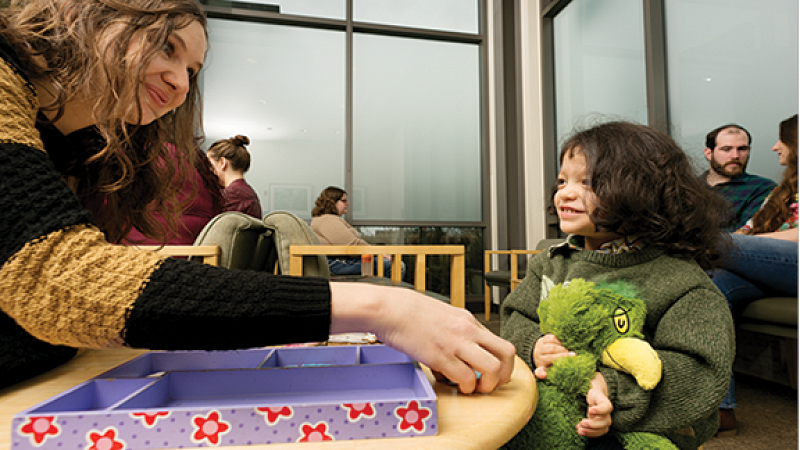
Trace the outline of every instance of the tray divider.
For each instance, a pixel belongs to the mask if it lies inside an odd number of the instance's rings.
[[[142,392],[151,388],[155,384],[160,382],[164,378],[162,377],[153,378],[151,382],[139,388],[132,392],[128,395],[111,405],[103,409],[103,411],[114,411],[118,409],[121,404],[123,404],[138,395]]]
[[[276,356],[276,352],[275,349],[271,349],[270,351],[265,357],[256,367],[256,369],[263,369],[265,364],[267,364],[270,360]]]

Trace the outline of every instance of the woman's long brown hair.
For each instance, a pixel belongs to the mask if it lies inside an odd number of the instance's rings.
[[[791,217],[790,205],[796,201],[798,190],[798,155],[797,151],[798,145],[798,114],[795,115],[781,122],[779,128],[779,138],[786,146],[790,153],[786,157],[788,162],[783,174],[781,182],[764,205],[752,218],[753,224],[750,234],[758,234],[777,231],[783,223]]]
[[[127,124],[124,117],[140,117],[143,106],[139,93],[142,80],[150,63],[163,48],[172,34],[196,21],[206,29],[207,22],[201,5],[195,0],[35,0],[17,1],[6,11],[7,20],[0,21],[0,29],[19,54],[30,79],[39,85],[49,86],[54,100],[40,107],[55,123],[64,113],[65,104],[77,99],[90,99],[95,127],[101,139],[94,154],[86,160],[83,174],[70,184],[86,208],[91,211],[97,224],[111,242],[119,242],[134,226],[147,236],[162,239],[177,228],[177,217],[187,205],[175,202],[176,186],[181,186],[195,159],[197,142],[202,139],[199,87],[195,76],[191,79],[186,101],[172,112],[144,126]],[[133,55],[125,55],[133,39],[141,42],[141,51]],[[153,216],[158,210],[166,220],[166,230]],[[167,143],[173,144],[179,150],[168,156]],[[195,183],[194,177],[187,177],[187,182]]]

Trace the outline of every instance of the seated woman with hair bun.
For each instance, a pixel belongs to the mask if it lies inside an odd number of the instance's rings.
[[[250,155],[246,147],[251,142],[247,136],[237,135],[233,137],[216,141],[207,151],[207,156],[224,189],[225,202],[224,211],[239,211],[259,219],[262,219],[262,211],[259,199],[255,191],[244,179],[244,173],[250,169]]]

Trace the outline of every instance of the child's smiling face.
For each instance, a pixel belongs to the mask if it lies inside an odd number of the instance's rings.
[[[590,217],[595,208],[597,200],[595,194],[591,188],[587,173],[586,159],[583,153],[579,148],[565,154],[558,177],[558,188],[554,197],[554,202],[558,215],[562,232],[584,236],[586,248],[590,250],[595,250],[604,243],[621,237],[617,234],[608,232],[598,232]]]

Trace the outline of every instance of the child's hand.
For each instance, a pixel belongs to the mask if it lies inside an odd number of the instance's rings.
[[[547,370],[552,364],[555,359],[567,356],[575,356],[575,353],[569,351],[562,345],[561,341],[552,334],[546,334],[539,339],[536,343],[533,352],[533,360],[536,367],[534,374],[539,379],[546,379]]]
[[[599,437],[607,434],[612,424],[611,414],[613,411],[613,406],[608,397],[608,388],[604,378],[600,372],[597,372],[593,378],[591,383],[591,387],[587,394],[587,418],[578,423],[576,427],[579,435],[589,437]]]

